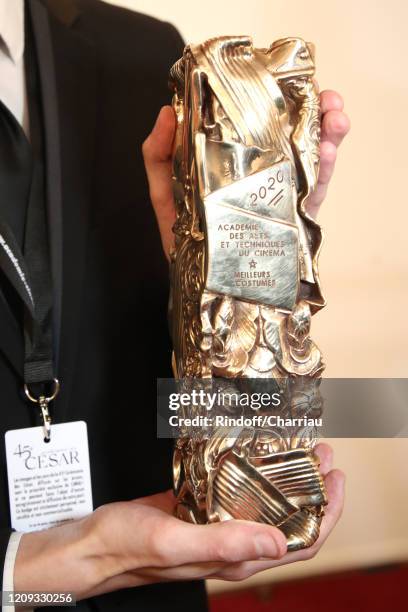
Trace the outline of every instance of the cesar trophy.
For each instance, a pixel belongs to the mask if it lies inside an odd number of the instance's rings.
[[[172,278],[171,319],[174,350],[173,363],[175,378],[180,381],[199,379],[213,385],[218,379],[236,386],[251,380],[275,381],[287,389],[286,407],[290,414],[300,414],[308,406],[315,410],[323,364],[321,354],[310,336],[311,315],[324,306],[316,264],[322,239],[320,226],[306,213],[305,200],[316,186],[319,162],[320,111],[318,89],[313,77],[315,71],[313,46],[299,38],[279,39],[267,49],[256,49],[248,36],[213,38],[199,45],[186,47],[182,58],[173,66],[170,75],[177,123],[173,163],[174,192],[176,201],[175,248],[171,256]],[[326,496],[314,449],[315,433],[300,427],[291,429],[243,428],[233,434],[212,428],[186,433],[177,440],[174,457],[174,475],[178,517],[198,524],[235,518],[266,522],[279,527],[287,537],[289,551],[310,546],[318,537]]]

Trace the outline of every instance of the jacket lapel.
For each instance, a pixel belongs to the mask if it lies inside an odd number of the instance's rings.
[[[48,207],[51,232],[51,247],[55,300],[55,315],[57,363],[57,374],[61,383],[61,391],[54,410],[59,421],[67,417],[79,335],[78,329],[91,189],[95,120],[96,94],[96,72],[92,46],[88,41],[54,18],[39,0],[30,0],[39,65],[42,91],[46,140]]]
[[[46,161],[46,178],[47,208],[50,227],[52,228],[51,252],[54,292],[54,326],[55,350],[58,355],[58,344],[61,314],[61,288],[62,268],[61,245],[62,241],[61,210],[61,181],[60,160],[59,125],[55,84],[55,74],[48,13],[44,6],[36,0],[29,0],[29,11],[33,26],[35,45],[38,59],[42,94],[45,126]],[[0,291],[0,348],[19,376],[23,378],[24,356],[24,349],[23,336],[12,314],[6,301]]]

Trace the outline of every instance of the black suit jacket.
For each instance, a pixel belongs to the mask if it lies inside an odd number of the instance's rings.
[[[150,202],[140,148],[153,124],[160,106],[168,102],[167,78],[169,67],[182,53],[183,43],[177,31],[169,24],[94,0],[83,0],[78,2],[29,0],[40,73],[45,126],[47,201],[51,238],[52,266],[55,297],[55,324],[59,378],[62,383],[61,393],[53,408],[53,422],[84,420],[88,423],[94,505],[135,498],[171,487],[171,441],[155,439],[156,377],[170,375],[170,348],[166,320],[168,272]],[[37,424],[33,407],[27,404],[22,394],[23,338],[4,302],[0,298],[0,436],[9,430]],[[205,609],[205,592],[200,582],[156,585],[113,593],[80,603],[80,609],[109,610],[120,606],[123,610],[151,611]],[[2,443],[0,473],[0,553],[4,558],[10,532],[5,455]]]

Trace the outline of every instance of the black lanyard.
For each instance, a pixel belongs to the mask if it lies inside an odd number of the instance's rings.
[[[30,21],[26,16],[26,46],[25,53],[27,96],[29,103],[30,127],[30,138],[33,157],[31,185],[27,210],[24,240],[24,256],[10,228],[5,221],[0,219],[0,266],[24,305],[24,344],[25,348],[24,369],[24,387],[27,397],[40,406],[44,423],[46,440],[50,435],[50,419],[48,411],[48,403],[58,394],[59,384],[54,371],[53,346],[53,328],[52,313],[53,295],[47,225],[44,182],[44,158],[39,83]]]

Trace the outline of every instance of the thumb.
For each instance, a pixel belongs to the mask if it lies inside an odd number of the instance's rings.
[[[194,525],[176,519],[171,529],[163,530],[161,543],[162,551],[169,551],[169,566],[212,562],[231,563],[265,558],[280,559],[286,552],[286,538],[278,528],[248,521],[234,520],[204,525]]]
[[[149,186],[149,192],[158,223],[165,255],[168,256],[174,240],[172,229],[176,216],[172,188],[172,174],[171,155],[176,126],[176,121],[173,109],[169,106],[164,106],[161,110],[152,131],[143,144],[142,149]]]

